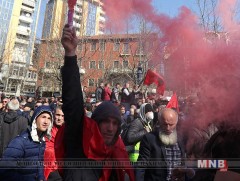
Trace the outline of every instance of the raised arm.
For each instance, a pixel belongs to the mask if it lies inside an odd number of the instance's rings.
[[[82,150],[82,141],[83,117],[84,113],[82,92],[80,80],[79,68],[77,64],[77,60],[76,51],[78,41],[76,35],[75,30],[70,28],[66,25],[63,30],[62,40],[61,41],[65,51],[64,65],[62,68],[62,89],[63,109],[65,120],[65,128],[66,126],[65,132],[66,154],[67,157],[78,157]]]

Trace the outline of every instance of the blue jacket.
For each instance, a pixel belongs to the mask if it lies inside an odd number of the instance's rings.
[[[18,136],[10,142],[3,155],[2,161],[4,162],[4,167],[5,165],[7,169],[2,169],[0,177],[0,180],[18,181],[29,181],[44,180],[43,168],[43,164],[42,164],[45,147],[45,143],[44,141],[40,142],[34,142],[31,137],[30,132],[31,131],[27,130],[22,133],[22,134]]]
[[[40,106],[35,110],[31,120],[31,128],[29,128],[20,135],[14,138],[8,145],[3,154],[2,159],[0,163],[1,168],[0,173],[0,180],[13,181],[34,181],[45,180],[44,175],[43,165],[43,161],[45,146],[44,136],[50,137],[50,133],[52,126],[52,122],[47,131],[42,134],[41,138],[38,137],[37,132],[36,118],[44,112],[50,113],[52,120],[53,118],[51,110],[49,106]]]

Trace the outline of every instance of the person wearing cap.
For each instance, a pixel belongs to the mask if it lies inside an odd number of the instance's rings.
[[[186,175],[189,179],[194,176],[194,171],[191,169],[184,168],[185,149],[184,148],[183,142],[181,139],[180,134],[177,133],[178,113],[174,110],[170,108],[164,108],[158,115],[158,120],[157,124],[159,125],[156,130],[153,131],[144,135],[140,143],[139,156],[137,161],[138,169],[136,169],[136,180],[141,181],[151,181],[156,180],[161,181],[184,180]],[[159,165],[153,165],[155,166],[150,168],[151,162],[159,163]]]
[[[27,129],[28,125],[28,120],[24,117],[18,114],[19,107],[19,103],[17,99],[12,99],[12,100],[8,102],[6,107],[7,111],[0,114],[0,159],[2,156],[2,154],[11,140],[18,135]]]
[[[32,181],[45,181],[43,170],[43,158],[45,147],[45,135],[50,139],[51,135],[52,122],[53,118],[51,110],[49,106],[40,106],[35,110],[33,115],[31,119],[31,125],[24,132],[13,139],[8,145],[3,154],[2,159],[0,163],[2,162],[1,166],[4,165],[4,167],[0,171],[0,180],[4,180],[13,181],[17,180]]]
[[[138,158],[139,154],[139,150],[140,142],[145,134],[151,131],[152,129],[150,124],[153,119],[154,113],[153,115],[153,110],[152,106],[148,103],[143,103],[140,108],[139,117],[130,123],[126,138],[126,142],[125,143],[127,147],[129,150],[128,151],[130,159],[132,162],[136,162]]]
[[[78,165],[72,165],[68,168],[63,168],[63,181],[83,181],[87,180],[96,181],[123,181],[126,172],[131,181],[135,181],[133,169],[123,167],[128,165],[119,165],[117,164],[123,161],[129,161],[127,152],[126,152],[125,147],[119,135],[121,128],[121,117],[118,108],[110,101],[104,101],[96,108],[92,114],[91,118],[88,118],[84,113],[84,104],[80,79],[79,69],[77,62],[76,50],[78,42],[74,28],[73,29],[66,25],[63,30],[62,43],[65,50],[65,56],[64,65],[62,69],[62,79],[63,85],[62,90],[63,108],[65,123],[58,132],[55,142],[56,158],[63,158],[66,163],[82,163]],[[90,162],[96,166],[93,168],[86,165]],[[97,163],[108,163],[108,167]]]

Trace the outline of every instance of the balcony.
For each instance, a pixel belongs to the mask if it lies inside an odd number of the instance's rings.
[[[73,24],[74,27],[79,28],[81,27],[81,24],[78,23],[74,21]]]
[[[24,76],[14,75],[10,75],[10,77],[8,78],[18,80],[23,80],[24,78]]]
[[[36,84],[36,82],[26,81],[24,83],[25,86],[35,86]],[[29,80],[29,79],[28,78],[28,80]]]
[[[28,17],[21,15],[19,18],[19,20],[26,23],[30,23],[30,25],[33,21],[32,17]]]
[[[33,13],[34,12],[34,8],[30,8],[26,6],[22,5],[22,8],[21,9],[26,12]]]
[[[80,16],[76,14],[75,15],[74,13],[73,18],[79,20],[80,18]]]
[[[22,4],[32,7],[35,7],[35,1],[33,0],[23,0]]]
[[[28,27],[22,26],[18,26],[17,30],[17,34],[26,36],[30,36],[31,32],[31,29]]]
[[[122,74],[131,73],[131,70],[128,68],[123,68],[120,66],[121,67],[117,68],[116,67],[109,70],[110,72],[110,74]]]
[[[75,7],[75,11],[78,13],[82,13],[83,9],[82,11],[82,8]]]
[[[22,39],[20,38],[16,38],[15,40],[15,44],[16,43],[27,45],[29,44],[29,40]]]
[[[48,74],[54,73],[54,70],[50,68],[42,68],[41,71],[43,73],[50,73]]]
[[[129,51],[122,51],[120,54],[121,57],[127,56],[131,56],[130,55]]]

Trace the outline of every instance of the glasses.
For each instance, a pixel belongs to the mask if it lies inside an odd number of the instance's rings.
[[[7,101],[2,101],[3,103],[7,103]]]

